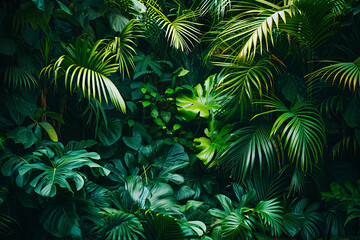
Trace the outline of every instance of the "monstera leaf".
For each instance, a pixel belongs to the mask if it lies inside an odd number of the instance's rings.
[[[62,188],[67,188],[70,192],[74,192],[70,184],[73,180],[77,191],[83,188],[85,180],[85,175],[76,170],[84,166],[88,166],[92,168],[98,168],[102,169],[104,174],[108,175],[110,171],[95,163],[91,160],[97,160],[101,158],[96,152],[87,152],[86,150],[72,151],[61,157],[55,156],[54,152],[49,147],[38,149],[34,154],[41,156],[43,161],[24,165],[19,170],[19,174],[24,175],[30,171],[35,170],[39,170],[40,174],[33,178],[30,184],[34,188],[35,192],[45,197],[52,197],[56,195],[57,191],[56,185]]]
[[[184,152],[184,148],[179,144],[175,144],[171,147],[167,145],[162,141],[156,141],[150,145],[144,146],[140,148],[139,153],[139,162],[143,164],[150,169],[146,171],[146,176],[150,179],[154,181],[164,181],[166,182],[171,181],[175,183],[179,184],[184,182],[184,179],[181,175],[174,173],[178,170],[183,168],[189,164],[189,160],[188,155]]]
[[[209,123],[209,127],[205,129],[205,133],[207,137],[202,137],[194,139],[195,147],[202,152],[196,155],[199,159],[203,161],[205,165],[213,166],[210,164],[214,158],[219,154],[225,149],[231,145],[232,140],[236,137],[230,134],[233,128],[232,125],[228,124],[222,127],[222,123],[217,121],[213,121]]]
[[[176,98],[176,102],[178,109],[179,113],[183,116],[186,121],[189,121],[193,119],[198,115],[202,117],[207,119],[212,114],[216,112],[221,108],[222,104],[223,97],[216,95],[216,75],[210,75],[205,81],[203,87],[200,83],[193,89],[191,93],[183,93],[179,94]]]

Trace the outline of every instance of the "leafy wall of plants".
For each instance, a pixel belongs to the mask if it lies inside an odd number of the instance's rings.
[[[0,239],[201,239],[205,240],[240,239],[354,239],[359,237],[360,221],[359,183],[360,111],[359,91],[360,79],[360,5],[358,0],[170,0],[5,0],[0,3],[0,85]]]

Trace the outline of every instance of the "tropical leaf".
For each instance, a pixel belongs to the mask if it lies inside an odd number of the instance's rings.
[[[233,240],[241,238],[242,239],[252,239],[252,237],[253,225],[251,221],[244,216],[240,214],[235,212],[231,212],[230,214],[225,217],[221,225],[221,232],[225,239],[231,239]]]
[[[243,182],[246,176],[253,173],[254,168],[261,170],[265,164],[268,171],[274,171],[276,164],[282,158],[281,153],[281,147],[279,143],[276,139],[271,137],[271,126],[264,124],[253,124],[255,125],[246,126],[232,133],[240,138],[232,143],[229,148],[225,150],[216,162],[218,165],[226,167],[230,167],[232,173],[238,182]]]
[[[360,85],[360,57],[353,62],[334,62],[326,61],[334,64],[324,67],[314,72],[307,75],[307,78],[311,81],[318,79],[323,80],[332,80],[332,83],[338,82],[338,86],[342,85],[349,88],[349,90],[355,92],[356,88]]]
[[[30,171],[39,170],[40,174],[33,178],[30,184],[39,195],[46,197],[52,197],[56,195],[57,191],[56,185],[62,188],[66,188],[68,191],[73,192],[70,180],[74,182],[76,190],[77,191],[83,188],[85,180],[85,176],[76,170],[77,169],[86,166],[98,168],[102,169],[105,175],[109,175],[109,171],[98,164],[93,162],[92,159],[97,160],[101,158],[96,152],[88,152],[85,150],[81,150],[69,152],[64,156],[52,158],[54,156],[54,152],[49,148],[44,147],[38,150],[36,154],[42,158],[43,162],[32,163],[24,165],[19,169],[19,174],[23,175]]]
[[[104,145],[105,146],[109,146],[115,143],[120,139],[122,132],[122,124],[121,120],[116,118],[113,118],[109,120],[106,125],[104,124],[103,123],[98,132],[99,141],[100,140]]]
[[[201,152],[196,155],[200,160],[202,160],[204,164],[210,167],[217,163],[213,159],[221,155],[223,151],[231,145],[234,140],[234,135],[229,133],[233,130],[233,126],[229,124],[222,126],[222,123],[217,121],[211,121],[208,128],[204,131],[207,137],[194,138],[194,142],[195,146]]]
[[[294,11],[291,2],[283,7],[274,4],[269,1],[258,0],[254,1],[239,1],[232,5],[232,11],[238,13],[237,15],[214,31],[218,38],[213,43],[213,49],[220,48],[222,54],[227,52],[234,56],[234,60],[247,59],[256,52],[258,45],[262,54],[263,50],[263,43],[265,43],[267,49],[269,45],[269,38],[272,44],[273,42],[273,28],[279,28],[280,23],[286,23],[286,20],[294,14]],[[223,57],[228,57],[228,55]]]
[[[52,72],[56,84],[60,75],[64,75],[64,79],[65,87],[69,86],[70,91],[77,89],[83,93],[83,96],[89,99],[96,98],[101,102],[103,97],[108,104],[108,95],[114,105],[114,106],[124,112],[126,111],[126,106],[124,101],[117,88],[109,78],[110,74],[116,72],[119,68],[118,64],[112,62],[116,56],[108,48],[104,41],[106,40],[100,40],[93,44],[87,39],[77,38],[75,46],[70,44],[64,47],[66,55],[63,55],[52,64],[46,67],[41,71],[40,76],[47,76],[50,78]]]
[[[133,58],[136,53],[135,49],[135,38],[142,36],[141,32],[137,31],[138,25],[137,21],[131,20],[122,30],[117,37],[115,37],[114,41],[110,42],[109,44],[111,48],[112,52],[116,54],[116,60],[119,64],[119,69],[123,77],[124,77],[126,73],[129,78],[130,76],[129,68],[135,69],[135,65],[133,61]]]
[[[300,232],[303,239],[314,239],[318,236],[320,235],[320,230],[322,226],[323,222],[323,219],[319,211],[320,204],[316,203],[310,203],[309,205],[309,199],[304,198],[299,201],[293,206],[292,213],[304,217],[299,219],[302,226]]]
[[[211,75],[206,79],[204,83],[204,87],[200,84],[196,85],[192,90],[192,92],[184,93],[179,94],[176,98],[176,102],[178,109],[179,113],[183,116],[186,121],[189,121],[193,119],[198,115],[204,118],[208,118],[215,113],[221,108],[221,104],[224,97],[222,97],[216,94],[216,75]]]
[[[10,87],[14,89],[19,88],[25,89],[29,89],[36,88],[38,84],[35,78],[27,71],[18,67],[9,67],[5,69],[4,83]]]
[[[271,131],[271,135],[281,134],[280,137],[285,142],[284,146],[287,150],[288,158],[305,172],[309,169],[312,170],[312,165],[317,164],[322,157],[323,149],[323,145],[325,137],[325,128],[321,117],[316,109],[311,104],[300,101],[296,103],[289,109],[276,97],[269,97],[268,100],[263,100],[261,103],[272,110],[255,115],[257,116],[277,112],[282,114],[276,119]]]
[[[145,232],[146,239],[151,240],[159,239],[164,240],[186,240],[185,236],[178,221],[174,218],[170,216],[159,213],[154,212],[150,210],[148,210],[142,213],[141,219],[142,217],[145,221],[143,225]]]
[[[282,232],[282,219],[283,209],[281,205],[280,207],[280,202],[275,200],[276,199],[270,199],[272,200],[264,201],[260,201],[256,207],[255,206],[255,210],[263,221],[263,224],[268,227],[268,229],[271,233],[272,236],[280,236]]]
[[[201,15],[205,15],[205,14],[209,13],[214,16],[215,16],[219,19],[223,17],[224,17],[225,13],[231,8],[231,1],[229,0],[202,0],[201,2],[200,9]]]
[[[50,30],[49,25],[49,19],[45,14],[45,12],[40,10],[34,3],[33,1],[26,1],[28,2],[21,3],[21,7],[18,8],[14,15],[13,20],[13,32],[16,33],[19,31],[20,27],[28,29],[30,25],[33,29],[37,29],[38,25],[44,32],[48,32]]]
[[[127,239],[131,240],[135,240],[144,238],[143,229],[142,225],[137,217],[132,214],[123,212],[119,210],[108,208],[104,208],[104,210],[100,212],[104,215],[102,219],[104,225],[96,227],[96,230],[101,238],[108,240],[112,239],[127,240]]]
[[[179,13],[177,17],[171,22],[166,15],[150,1],[147,1],[148,12],[150,12],[150,17],[156,20],[157,24],[163,29],[165,30],[165,36],[172,47],[173,47],[184,52],[189,52],[190,48],[189,44],[193,46],[193,42],[199,42],[199,38],[200,32],[195,26],[200,24],[191,21],[198,16],[198,13],[193,11],[189,11],[186,13],[181,14]]]
[[[184,182],[184,177],[181,175],[174,172],[181,169],[185,167],[189,164],[189,158],[184,149],[180,144],[176,143],[171,147],[167,145],[162,141],[156,141],[150,145],[142,146],[139,151],[139,162],[144,165],[144,167],[150,169],[143,171],[148,180],[153,181],[163,181],[167,182],[171,181],[177,184],[180,184]]]

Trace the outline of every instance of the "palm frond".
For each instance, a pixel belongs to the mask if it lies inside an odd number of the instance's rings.
[[[255,208],[255,210],[263,221],[264,225],[268,227],[268,230],[270,230],[272,236],[280,236],[282,232],[282,219],[283,209],[280,204],[280,202],[274,199],[266,201],[260,201],[258,204]]]
[[[98,40],[95,44],[91,44],[90,40],[78,38],[75,45],[64,46],[66,54],[61,56],[56,62],[46,67],[41,71],[40,76],[48,76],[50,79],[52,72],[54,75],[54,80],[56,85],[61,74],[64,76],[65,87],[69,86],[70,91],[79,90],[83,93],[84,96],[90,100],[91,97],[96,98],[101,102],[103,97],[108,104],[108,95],[116,108],[124,112],[126,111],[126,105],[119,91],[113,82],[109,78],[110,74],[114,73],[118,70],[119,66],[118,64],[112,62],[116,56],[116,55],[112,53],[104,42],[106,40]]]
[[[199,42],[199,38],[200,32],[195,26],[200,25],[192,20],[200,14],[198,12],[190,11],[177,16],[174,21],[170,21],[167,16],[158,9],[152,4],[147,3],[147,7],[151,13],[151,18],[154,18],[160,27],[165,30],[165,35],[169,42],[170,42],[170,46],[185,52],[190,52],[190,45],[194,46],[193,42]]]
[[[142,225],[137,217],[132,214],[123,212],[119,210],[109,208],[105,208],[101,213],[104,214],[103,220],[103,226],[96,226],[96,230],[103,239],[109,240],[113,239],[126,240],[136,240],[141,239],[140,237],[144,238],[143,229]]]
[[[21,7],[18,8],[14,15],[13,20],[13,31],[15,35],[19,30],[21,28],[19,27],[28,29],[30,25],[33,29],[37,29],[38,25],[44,32],[48,32],[50,28],[48,24],[50,18],[46,17],[46,16],[44,12],[37,8],[37,7],[33,1],[28,1],[21,4]]]
[[[271,172],[275,167],[276,163],[282,157],[279,155],[280,147],[276,142],[276,140],[270,137],[271,127],[267,125],[258,124],[241,128],[232,134],[238,135],[239,139],[234,142],[216,161],[220,165],[226,166],[232,169],[232,173],[238,182],[243,182],[246,176],[252,173],[254,167],[261,169],[266,165],[267,169]]]
[[[219,19],[223,17],[224,17],[225,13],[231,8],[231,1],[229,0],[202,0],[201,2],[200,9],[201,15],[205,15],[205,14],[209,13],[213,16],[217,17]]]
[[[272,70],[278,71],[275,66],[271,61],[263,58],[262,59],[251,61],[239,63],[216,63],[214,64],[222,67],[226,67],[225,75],[222,78],[219,83],[220,94],[227,95],[227,97],[235,96],[235,100],[239,103],[246,98],[253,102],[253,98],[258,95],[262,96],[263,91],[267,92],[272,85],[272,79],[273,77]]]
[[[355,92],[356,88],[360,85],[360,57],[353,62],[333,62],[334,64],[322,68],[314,72],[307,75],[308,80],[311,81],[318,79],[327,81],[327,80],[331,79],[333,84],[337,81],[339,86],[342,85],[349,88],[349,90]]]
[[[130,79],[130,68],[135,69],[135,66],[133,61],[133,57],[136,53],[135,46],[135,38],[143,36],[142,35],[138,28],[136,20],[131,20],[124,28],[120,33],[113,41],[109,43],[110,49],[111,47],[112,52],[116,54],[116,60],[119,64],[119,70],[123,77],[127,74]]]
[[[283,7],[278,6],[267,1],[260,0],[256,0],[256,3],[244,1],[239,1],[232,6],[232,12],[239,12],[236,16],[218,29],[213,32],[218,36],[212,45],[213,49],[221,49],[221,54],[228,53],[236,57],[234,60],[247,59],[254,55],[259,46],[261,54],[263,51],[263,43],[265,43],[267,49],[269,45],[269,39],[273,44],[273,30],[276,26],[278,30],[280,23],[286,23],[287,19],[295,14],[295,11],[292,5],[288,5]]]
[[[276,120],[271,131],[271,135],[275,135],[280,134],[280,138],[285,141],[285,147],[287,151],[289,159],[306,172],[309,168],[311,169],[313,164],[317,164],[322,157],[323,148],[323,144],[325,137],[325,128],[321,117],[317,110],[310,104],[305,102],[300,101],[296,103],[289,109],[275,96],[259,102],[265,105],[265,107],[271,108],[271,110],[256,115],[255,117],[266,114],[277,112],[281,114]]]
[[[18,67],[7,67],[5,71],[4,82],[7,86],[14,89],[18,88],[29,89],[35,88],[38,84],[36,79],[28,72],[25,70]]]

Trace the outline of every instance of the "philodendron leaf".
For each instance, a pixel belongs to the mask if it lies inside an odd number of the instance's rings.
[[[206,79],[203,86],[199,84],[193,88],[191,93],[188,92],[179,94],[176,98],[176,102],[178,109],[179,113],[183,116],[186,121],[189,121],[193,119],[198,115],[204,118],[209,118],[210,114],[218,111],[221,107],[222,97],[217,96],[215,91],[216,87],[216,75],[212,75]]]
[[[127,146],[132,149],[137,150],[140,148],[142,140],[140,133],[136,132],[134,132],[132,137],[127,136],[123,136],[122,139]]]
[[[139,162],[145,166],[152,166],[147,172],[147,177],[155,181],[164,181],[166,182],[171,181],[177,184],[180,184],[184,182],[184,179],[181,175],[174,173],[178,170],[183,168],[189,164],[189,157],[185,152],[183,147],[179,144],[175,144],[171,147],[167,145],[162,141],[156,141],[151,144],[146,146],[142,146],[139,151]]]
[[[12,130],[9,134],[13,139],[14,139],[15,143],[23,143],[25,148],[29,148],[30,147],[35,143],[37,142],[37,139],[34,133],[33,132],[31,127],[24,128],[23,125]]]
[[[210,164],[214,158],[216,156],[229,146],[230,146],[234,139],[234,137],[229,133],[233,130],[233,126],[229,124],[223,126],[220,131],[221,123],[219,122],[214,122],[205,130],[205,134],[209,137],[202,137],[194,139],[195,147],[202,152],[196,155],[199,159],[203,161],[205,165]]]
[[[87,152],[86,150],[72,151],[61,157],[56,157],[52,158],[54,153],[49,148],[44,148],[37,151],[36,154],[41,156],[48,161],[43,161],[24,165],[19,168],[19,174],[23,175],[32,170],[38,170],[38,175],[31,180],[30,184],[39,195],[46,197],[52,197],[56,195],[57,191],[57,186],[61,187],[73,192],[73,190],[70,183],[74,183],[77,191],[83,188],[85,181],[85,175],[79,172],[77,169],[86,166],[98,168],[102,169],[104,174],[108,175],[110,171],[95,163],[91,160],[97,160],[101,158],[96,152]]]
[[[109,146],[115,143],[120,139],[122,132],[122,124],[121,120],[116,118],[113,118],[109,120],[107,124],[107,129],[105,125],[106,124],[102,124],[101,128],[99,129],[98,136],[100,140],[103,144],[105,146]]]
[[[121,32],[129,21],[127,18],[122,15],[120,10],[118,9],[112,8],[109,15],[109,20],[110,24],[114,31],[119,32]]]

